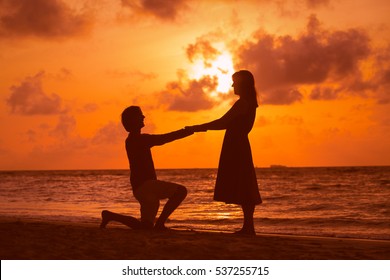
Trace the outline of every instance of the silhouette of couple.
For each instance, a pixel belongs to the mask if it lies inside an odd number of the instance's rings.
[[[234,93],[240,97],[228,112],[220,118],[211,122],[187,127],[177,131],[159,135],[145,134],[141,133],[145,117],[139,107],[131,106],[125,109],[122,114],[122,124],[129,134],[126,140],[126,149],[131,171],[130,178],[133,194],[140,204],[141,219],[139,220],[131,216],[127,216],[106,210],[102,211],[102,219],[101,228],[105,228],[109,222],[114,221],[121,223],[133,229],[143,229],[166,230],[165,223],[170,215],[181,203],[187,195],[187,190],[183,185],[158,180],[156,174],[150,148],[192,135],[195,132],[200,132],[210,130],[226,130],[221,153],[214,194],[214,200],[241,206],[244,217],[242,229],[234,233],[238,234],[255,235],[253,216],[256,205],[262,202],[258,188],[248,135],[253,126],[258,105],[253,75],[248,70],[242,70],[232,74]],[[155,222],[161,199],[168,199],[159,217]]]

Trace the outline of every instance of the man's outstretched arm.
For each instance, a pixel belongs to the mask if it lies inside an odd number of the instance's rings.
[[[147,135],[149,144],[151,146],[156,146],[165,144],[179,139],[184,138],[193,134],[193,133],[195,133],[188,129],[182,129],[168,133],[164,134]]]

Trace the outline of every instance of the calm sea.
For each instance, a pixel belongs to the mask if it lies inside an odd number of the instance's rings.
[[[390,239],[390,167],[326,167],[322,168],[257,168],[258,182],[263,200],[263,204],[257,206],[255,214],[256,231],[260,233],[304,235],[377,239]],[[42,220],[79,222],[99,224],[101,210],[106,209],[139,217],[139,205],[132,195],[129,183],[129,170],[78,170],[76,171],[0,171],[0,215],[4,217],[16,217]],[[216,177],[216,169],[172,169],[158,171],[159,179],[180,183],[188,188],[188,197],[171,217],[167,225],[174,228],[199,230],[232,231],[240,228],[242,218],[240,208],[236,206],[213,201],[213,190]]]

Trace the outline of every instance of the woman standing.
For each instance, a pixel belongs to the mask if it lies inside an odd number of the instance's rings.
[[[221,118],[208,123],[187,127],[195,132],[210,130],[226,130],[221,153],[220,158],[214,194],[214,200],[232,204],[237,204],[241,206],[244,216],[244,220],[242,229],[236,232],[238,234],[244,234],[255,235],[253,216],[256,205],[262,202],[258,187],[248,135],[253,126],[258,105],[254,79],[253,75],[248,70],[242,70],[232,74],[234,93],[240,97],[228,112]]]

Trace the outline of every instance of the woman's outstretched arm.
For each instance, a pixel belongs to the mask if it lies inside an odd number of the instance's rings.
[[[228,124],[238,116],[246,112],[248,108],[248,105],[246,101],[242,100],[238,100],[226,114],[220,118],[216,120],[206,123],[198,125],[191,126],[185,127],[188,129],[193,131],[194,132],[198,132],[210,130],[223,130],[227,128]]]

